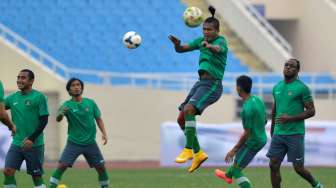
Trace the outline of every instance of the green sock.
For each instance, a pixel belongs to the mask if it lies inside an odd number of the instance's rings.
[[[312,186],[314,188],[318,188],[322,187],[321,183],[319,181],[315,180],[314,181],[314,182]]]
[[[196,134],[196,125],[195,116],[193,115],[186,115],[185,118],[186,119],[185,126],[186,143],[186,148],[193,149],[194,145],[194,141]]]
[[[33,178],[34,185],[37,187],[38,186],[42,186],[40,185],[44,184],[43,178],[41,177],[37,177]]]
[[[194,153],[198,153],[200,151],[200,147],[199,142],[197,136],[198,135],[195,135],[193,143],[193,149]]]
[[[59,180],[60,182],[62,176],[65,171],[64,170],[56,169],[53,173],[51,177],[50,178],[50,183],[49,188],[56,188],[59,183]]]
[[[100,173],[98,173],[99,185],[100,183],[101,188],[107,188],[109,184],[108,175],[106,169],[104,172]]]
[[[241,183],[238,185],[242,188],[251,188],[251,183],[250,185],[249,181],[245,181]],[[247,178],[247,180],[248,180],[248,179]]]
[[[251,188],[251,185],[249,179],[243,174],[242,169],[241,170],[238,166],[234,166],[233,169],[233,176],[236,180],[238,185],[242,188]]]
[[[4,181],[4,185],[15,185],[16,187],[16,181],[15,176],[5,176]]]
[[[230,178],[232,178],[234,170],[234,166],[232,165],[231,165],[226,172],[226,174],[225,175]]]

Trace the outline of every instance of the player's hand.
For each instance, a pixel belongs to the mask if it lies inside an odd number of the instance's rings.
[[[169,35],[168,37],[175,46],[179,46],[181,42],[178,38],[172,35]]]
[[[68,107],[64,107],[62,110],[61,114],[64,116],[69,110],[69,108]]]
[[[204,48],[209,48],[210,47],[210,43],[209,45],[208,41],[204,40],[202,43],[202,46],[206,47]]]
[[[283,116],[277,117],[275,121],[277,122],[275,123],[279,123],[283,124],[291,121],[291,116],[289,116],[286,114],[281,115]]]
[[[11,131],[11,136],[15,136],[16,132],[16,127],[14,124],[13,126],[8,129]]]
[[[23,146],[22,146],[24,151],[30,150],[32,148],[33,144],[33,142],[27,138],[25,138],[23,142]]]
[[[232,162],[235,154],[235,152],[236,151],[232,150],[228,152],[225,158],[225,162],[228,163]]]
[[[102,137],[103,145],[106,145],[108,141],[108,138],[106,134],[102,134]]]

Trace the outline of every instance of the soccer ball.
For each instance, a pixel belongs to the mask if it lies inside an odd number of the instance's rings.
[[[64,184],[60,184],[56,187],[59,188],[66,188],[68,187]]]
[[[186,25],[190,27],[196,27],[200,25],[203,21],[202,12],[199,8],[195,7],[190,7],[186,8],[183,14],[183,18]]]
[[[125,33],[123,37],[123,42],[126,47],[130,49],[134,49],[138,47],[139,46],[140,46],[142,40],[140,35],[137,33],[133,31],[128,31],[130,32]]]

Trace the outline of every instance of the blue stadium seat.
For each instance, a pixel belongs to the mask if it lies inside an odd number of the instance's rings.
[[[202,35],[201,27],[192,29],[185,26],[182,20],[182,13],[186,7],[178,0],[163,1],[153,0],[136,0],[130,1],[116,0],[112,1],[104,0],[56,0],[52,1],[40,0],[19,0],[15,1],[7,0],[1,0],[0,7],[0,21],[38,47],[45,51],[53,57],[70,68],[92,69],[97,70],[121,72],[196,72],[198,65],[198,52],[179,54],[175,52],[167,36],[173,34],[180,38],[184,43]],[[142,46],[134,50],[126,49],[122,43],[123,34],[131,30],[140,33],[143,39]],[[233,53],[229,51],[226,72],[249,72],[249,67],[241,63],[239,59],[235,57]],[[94,83],[101,83],[101,80],[93,76],[75,75]],[[122,84],[126,79],[118,79]],[[50,66],[50,62],[45,62],[46,66]],[[63,71],[58,71],[60,75],[64,75]]]

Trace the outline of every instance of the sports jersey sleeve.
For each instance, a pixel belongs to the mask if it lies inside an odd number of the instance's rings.
[[[303,102],[309,102],[313,101],[310,90],[306,85],[303,89],[302,98]]]
[[[216,45],[220,47],[220,53],[225,53],[228,49],[226,40],[224,38],[220,38],[214,42],[214,45]]]
[[[242,118],[243,128],[246,129],[250,129],[252,127],[251,122],[252,124],[252,119],[251,121],[253,114],[253,113],[252,109],[248,110],[249,109],[244,109],[242,113]]]
[[[48,115],[49,115],[47,101],[47,97],[43,95],[41,95],[40,98],[38,108],[39,106],[39,116]]]
[[[4,102],[4,90],[1,80],[0,83],[0,103]]]
[[[101,117],[101,112],[99,108],[95,102],[93,100],[93,107],[94,117],[97,118]]]
[[[60,115],[62,113],[63,109],[67,107],[66,102],[65,102],[58,108],[57,115]],[[66,115],[66,114],[65,113],[65,115]]]
[[[10,109],[10,105],[11,101],[10,103],[11,99],[11,95],[7,97],[4,99],[4,104],[6,109]]]
[[[191,50],[199,49],[202,41],[203,39],[203,37],[200,37],[188,43],[189,48],[193,49]]]

